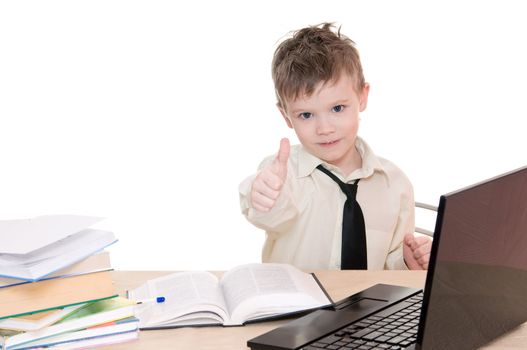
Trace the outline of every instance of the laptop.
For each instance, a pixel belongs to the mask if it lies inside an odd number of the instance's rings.
[[[309,350],[332,349],[476,349],[527,321],[527,166],[460,190],[441,196],[439,204],[429,266],[424,290],[378,284],[338,302],[330,309],[318,310],[248,341],[247,346],[254,350],[287,350],[296,349]]]

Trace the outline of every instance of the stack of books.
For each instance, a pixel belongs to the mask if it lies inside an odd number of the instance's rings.
[[[112,282],[109,252],[104,249],[117,241],[112,232],[89,228],[103,218],[72,215],[53,215],[37,217],[32,219],[0,221],[0,308],[0,350],[16,350],[42,348],[57,349],[74,349],[125,341],[137,338],[138,328],[138,320],[134,315],[134,305],[127,299],[118,297]]]

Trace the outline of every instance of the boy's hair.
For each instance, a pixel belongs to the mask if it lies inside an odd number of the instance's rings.
[[[279,108],[286,108],[286,102],[295,100],[302,94],[311,95],[319,83],[336,82],[342,73],[346,73],[355,79],[357,92],[361,91],[365,84],[360,58],[354,42],[340,32],[340,27],[336,32],[333,23],[324,23],[304,28],[294,32],[292,37],[283,41],[275,51],[272,63],[272,75]]]

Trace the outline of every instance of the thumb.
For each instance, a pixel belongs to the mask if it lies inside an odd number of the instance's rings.
[[[280,147],[277,155],[274,162],[275,166],[276,174],[283,179],[285,179],[287,175],[287,164],[290,152],[290,144],[288,138],[283,138],[280,142]]]

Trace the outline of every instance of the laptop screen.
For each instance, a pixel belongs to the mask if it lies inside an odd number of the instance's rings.
[[[430,269],[428,273],[418,343],[424,349],[473,349],[483,345],[506,332],[527,321],[527,171],[526,167],[467,188],[442,196],[440,202],[431,256]]]

